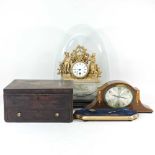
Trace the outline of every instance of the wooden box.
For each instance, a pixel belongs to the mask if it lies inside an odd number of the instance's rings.
[[[71,122],[73,119],[73,86],[71,81],[51,80],[14,80],[13,82],[9,84],[5,89],[4,87],[4,115],[5,121],[10,122]]]

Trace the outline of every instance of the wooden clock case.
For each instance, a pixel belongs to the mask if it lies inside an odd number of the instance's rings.
[[[104,98],[106,91],[112,87],[119,85],[126,85],[126,87],[127,87],[131,90],[133,95],[133,99],[132,103],[128,106],[126,107],[133,110],[139,113],[151,113],[154,111],[147,106],[143,104],[142,103],[140,99],[140,90],[137,88],[133,87],[127,83],[123,81],[119,81],[115,80],[114,81],[110,81],[106,83],[100,87],[98,88],[97,92],[97,96],[95,100],[90,104],[87,106],[85,107],[89,109],[93,108],[91,109],[104,108],[110,108],[107,104]]]

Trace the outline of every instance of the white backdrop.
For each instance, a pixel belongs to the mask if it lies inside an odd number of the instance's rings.
[[[85,122],[75,121],[69,124],[41,123],[5,123],[3,119],[3,106],[2,89],[11,81],[16,78],[33,79],[52,79],[54,76],[54,61],[65,33],[73,26],[77,24],[85,24],[94,28],[99,32],[103,34],[103,38],[104,44],[108,57],[110,73],[110,80],[117,79],[124,80],[137,87],[141,90],[141,98],[143,102],[155,109],[155,97],[154,93],[155,81],[155,15],[155,0],[64,0],[11,0],[0,0],[0,95],[0,153],[5,155],[12,154],[20,155],[35,154],[39,155],[42,154],[50,155],[75,154],[117,154],[121,155],[126,154],[145,154],[154,155],[155,131],[154,114],[142,114],[138,120],[131,122]]]

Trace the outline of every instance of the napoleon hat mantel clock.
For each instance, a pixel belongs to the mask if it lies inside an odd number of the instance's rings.
[[[110,108],[114,109],[127,107],[128,108],[136,111],[139,113],[150,113],[154,111],[147,106],[142,104],[140,98],[140,91],[138,88],[134,87],[123,81],[119,81],[115,80],[114,81],[110,81],[99,87],[97,91],[97,95],[96,100],[86,107],[89,108]]]
[[[81,96],[88,95],[88,96],[92,93],[89,93],[89,86],[91,86],[100,82],[100,78],[102,73],[100,68],[98,64],[96,62],[96,54],[94,53],[90,54],[85,47],[78,45],[75,49],[70,52],[65,52],[63,61],[59,64],[58,73],[60,75],[61,75],[62,80],[73,80],[74,82],[74,96]],[[76,93],[76,90],[78,90],[78,93]],[[74,104],[76,107],[75,103]]]
[[[110,81],[102,85],[102,86],[98,88],[97,92],[97,96],[95,100],[84,109],[75,111],[74,116],[75,118],[83,120],[133,120],[137,118],[138,117],[138,113],[150,113],[154,111],[147,106],[143,104],[142,103],[140,99],[140,93],[139,89],[136,88],[123,81],[119,81],[113,80],[115,81]]]

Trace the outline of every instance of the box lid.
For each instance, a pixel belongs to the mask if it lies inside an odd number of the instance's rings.
[[[67,81],[61,80],[17,80],[19,79],[12,81],[8,86],[4,88],[4,93],[7,94],[24,94],[22,93],[29,94],[55,94],[59,93],[64,94],[73,93],[73,82],[68,80]]]

